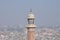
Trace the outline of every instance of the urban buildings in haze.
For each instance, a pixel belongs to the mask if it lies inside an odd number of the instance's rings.
[[[5,26],[6,28],[5,29],[2,28],[3,30],[0,31],[0,40],[60,40],[60,27],[57,28],[47,28],[47,27],[42,27],[41,29],[40,27],[36,27],[34,20],[35,20],[35,16],[34,16],[34,13],[31,11],[29,13],[27,18],[28,24],[26,24],[27,26],[26,28],[21,28],[19,26],[18,27],[16,26],[15,29],[14,28],[11,28],[12,29],[11,31],[8,31],[9,30],[9,28],[7,28],[7,26]],[[18,28],[20,28],[18,29]],[[56,30],[56,29],[58,29]],[[7,28],[7,29],[6,28]],[[20,29],[20,30],[19,29]],[[14,30],[14,31],[13,31]],[[18,30],[18,31],[17,31]]]

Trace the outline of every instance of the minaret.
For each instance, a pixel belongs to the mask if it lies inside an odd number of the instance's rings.
[[[35,16],[34,15],[32,12],[32,11],[31,9],[29,14],[28,15],[28,19],[27,17],[28,22],[27,31],[27,36],[28,40],[35,40],[35,27],[36,27],[34,23]]]

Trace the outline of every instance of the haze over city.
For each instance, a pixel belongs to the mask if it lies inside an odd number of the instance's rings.
[[[0,40],[60,40],[60,0],[0,0]]]

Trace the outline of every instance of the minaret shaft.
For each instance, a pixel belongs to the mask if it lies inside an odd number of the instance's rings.
[[[27,33],[28,37],[28,40],[35,40],[35,32],[33,31],[28,31],[28,35]]]

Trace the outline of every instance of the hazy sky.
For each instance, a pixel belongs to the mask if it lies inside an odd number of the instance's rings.
[[[60,0],[0,0],[0,25],[16,25],[17,24],[22,25],[26,25],[27,23],[27,16],[30,10],[30,7],[32,9],[34,14],[35,14],[36,18],[36,25],[40,26],[43,25],[60,25]]]

